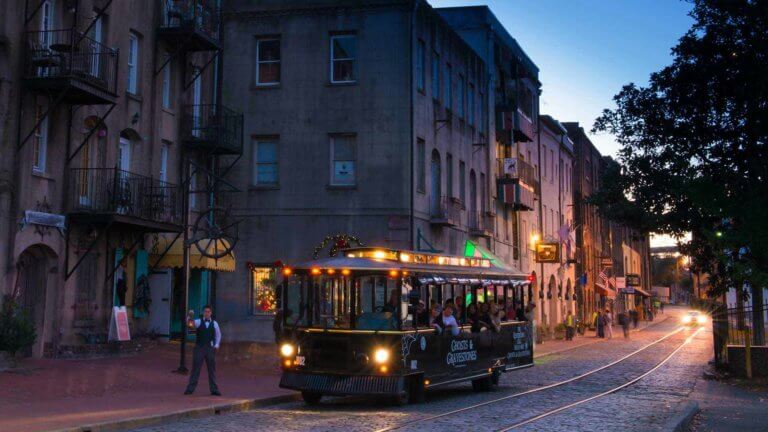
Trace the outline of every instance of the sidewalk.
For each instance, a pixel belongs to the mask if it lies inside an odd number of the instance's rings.
[[[768,382],[764,379],[758,380],[753,384],[748,384],[743,380],[735,379],[724,381],[707,380],[699,378],[689,399],[697,401],[700,409],[699,414],[695,417],[689,430],[697,432],[723,431],[727,430],[740,431],[768,431]]]
[[[128,421],[125,428],[133,420],[172,414],[177,417],[180,410],[186,416],[210,415],[219,410],[230,411],[252,407],[257,403],[272,402],[295,399],[295,393],[280,389],[278,385],[280,376],[274,346],[264,346],[255,351],[250,359],[229,359],[224,355],[217,356],[217,375],[222,397],[209,396],[206,371],[202,372],[197,390],[193,396],[182,396],[189,376],[173,373],[179,362],[179,344],[163,344],[135,356],[81,360],[27,359],[15,371],[0,373],[0,431],[91,430],[114,430],[117,425],[86,428],[82,426]],[[191,345],[188,345],[187,367],[191,367]]]

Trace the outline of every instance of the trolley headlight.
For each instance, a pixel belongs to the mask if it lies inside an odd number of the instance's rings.
[[[284,343],[280,348],[280,352],[283,357],[290,357],[294,355],[295,351],[295,347],[288,343]]]
[[[700,324],[704,324],[708,321],[707,320],[706,316],[700,315],[697,318],[697,323]]]
[[[691,323],[692,319],[693,318],[689,315],[684,315],[682,318],[682,322],[683,324],[687,324]]]
[[[390,352],[388,349],[384,348],[379,348],[375,350],[374,355],[374,361],[379,364],[387,363],[390,357]]]

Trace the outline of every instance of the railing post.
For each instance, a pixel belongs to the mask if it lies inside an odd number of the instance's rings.
[[[751,354],[751,332],[749,326],[745,330],[745,370],[747,379],[752,379]]]

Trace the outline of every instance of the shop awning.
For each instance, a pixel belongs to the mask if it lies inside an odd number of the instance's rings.
[[[597,282],[595,282],[596,291],[602,295],[611,298],[615,298],[616,296],[616,291],[611,288],[610,289],[610,285],[607,286]]]
[[[651,294],[640,288],[636,287],[634,288],[635,294],[637,294],[647,297],[651,297]]]
[[[502,259],[486,248],[470,240],[465,241],[464,256],[468,257],[485,258],[490,260],[493,266],[499,269],[511,272],[518,272],[510,266]]]
[[[159,237],[157,242],[153,248],[149,260],[151,266],[170,268],[183,268],[183,240],[181,236],[171,244],[170,248],[164,256],[161,256],[175,236],[164,234]],[[235,272],[236,262],[233,251],[221,258],[216,259],[207,257],[202,255],[197,247],[193,245],[189,247],[190,261],[190,267],[215,271]],[[207,245],[207,251],[212,254],[217,250],[221,251],[229,248],[229,243],[222,239],[218,240],[208,240],[204,239],[200,241],[200,245]]]

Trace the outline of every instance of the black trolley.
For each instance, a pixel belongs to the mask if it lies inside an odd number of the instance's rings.
[[[427,388],[464,381],[471,381],[476,391],[487,390],[497,384],[500,373],[533,365],[532,329],[530,323],[517,316],[503,319],[490,326],[461,324],[467,317],[467,306],[459,314],[460,331],[455,335],[451,328],[440,331],[424,321],[422,307],[429,313],[432,305],[442,305],[449,299],[468,305],[487,303],[490,307],[509,311],[510,317],[530,300],[529,280],[523,275],[515,273],[487,258],[452,256],[378,248],[345,249],[337,256],[283,269],[284,280],[278,289],[280,311],[278,331],[279,349],[283,371],[280,387],[300,391],[306,403],[317,403],[323,395],[365,395],[390,397],[398,403],[420,402]]]

